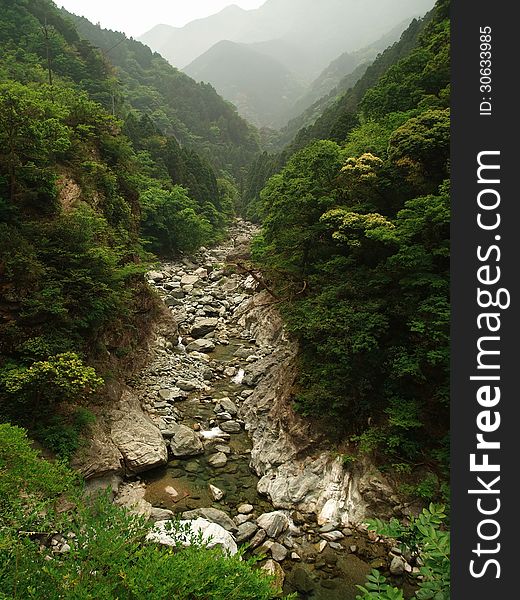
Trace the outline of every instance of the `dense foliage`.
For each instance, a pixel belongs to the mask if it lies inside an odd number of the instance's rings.
[[[150,257],[145,250],[161,254],[189,251],[220,238],[233,213],[237,188],[231,175],[218,177],[206,159],[176,140],[172,114],[163,130],[142,110],[134,109],[128,77],[121,83],[107,56],[80,37],[73,24],[48,0],[0,2],[0,249],[0,417],[23,424],[48,445],[70,457],[85,419],[78,417],[78,406],[100,387],[101,381],[90,365],[111,369],[118,355],[129,351],[139,342],[140,322],[153,305],[142,276]],[[190,103],[200,98],[214,97],[214,110],[229,115],[229,122],[252,133],[213,91],[204,92],[190,78],[176,74],[182,85],[170,88],[170,102],[180,102],[188,115]],[[147,89],[176,73],[164,64]],[[210,120],[202,124],[193,107],[192,117],[197,126],[209,127]],[[146,49],[147,59],[163,64]],[[237,139],[226,137],[226,143],[240,142],[240,132]],[[127,40],[131,48],[144,48]],[[193,95],[182,96],[184,87]],[[56,436],[61,425],[63,437]]]
[[[415,463],[447,455],[444,445],[448,427],[449,239],[449,27],[446,2],[440,1],[422,28],[416,22],[400,43],[406,48],[419,29],[418,42],[405,53],[402,47],[389,50],[396,61],[389,66],[384,55],[373,65],[380,75],[376,82],[363,78],[336,108],[336,122],[346,127],[322,132],[328,139],[313,142],[291,156],[283,169],[270,178],[258,201],[247,208],[264,219],[263,233],[255,242],[256,261],[268,272],[280,297],[288,326],[301,344],[301,366],[296,397],[297,407],[305,414],[324,419],[340,434],[360,444],[363,451],[375,451],[402,471],[410,471]],[[273,170],[273,163],[266,154],[257,163],[259,172]],[[251,173],[250,188],[258,191],[262,177]],[[381,72],[381,59],[387,68]]]
[[[417,518],[412,518],[409,525],[404,525],[394,518],[389,524],[377,519],[368,521],[369,529],[380,535],[396,540],[400,547],[401,551],[419,561],[421,565],[416,575],[418,588],[414,597],[420,600],[450,600],[450,533],[446,530],[445,523],[447,516],[443,505],[430,504]],[[402,591],[388,584],[385,577],[375,569],[369,576],[365,586],[358,586],[362,593],[356,600],[403,600]]]
[[[246,168],[258,151],[255,129],[240,117],[233,106],[221,98],[209,84],[198,83],[169,64],[166,60],[143,44],[127,37],[121,33],[103,29],[91,23],[85,18],[72,15],[62,10],[74,23],[83,37],[102,50],[114,66],[124,92],[124,98],[134,110],[146,115],[163,134],[174,138],[183,146],[195,150],[218,171],[234,177],[238,182],[243,176]],[[124,107],[116,102],[115,111],[124,113]]]
[[[151,527],[144,519],[131,515],[102,497],[85,502],[78,491],[80,483],[72,472],[62,465],[45,461],[32,449],[23,430],[4,424],[0,424],[0,590],[0,598],[4,600],[17,598],[74,599],[84,598],[133,600],[141,598],[190,600],[208,598],[215,600],[269,600],[280,596],[262,571],[253,568],[253,562],[223,554],[218,548],[208,550],[192,534],[190,547],[184,549],[164,547],[145,542]],[[64,534],[69,550],[59,553],[53,552],[50,542],[56,533]]]

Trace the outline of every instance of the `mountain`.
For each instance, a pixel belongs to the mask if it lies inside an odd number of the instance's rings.
[[[185,72],[196,80],[210,82],[222,96],[234,104],[241,115],[256,125],[261,126],[277,127],[281,125],[280,115],[291,107],[303,91],[303,87],[290,70],[275,59],[256,50],[252,46],[222,40],[185,68]]]
[[[62,13],[74,24],[81,36],[100,49],[115,68],[117,77],[123,88],[126,99],[134,109],[149,116],[154,125],[164,134],[174,137],[183,146],[194,149],[206,159],[217,171],[230,173],[237,179],[258,151],[257,135],[253,127],[241,118],[234,107],[219,96],[211,85],[198,83],[171,65],[162,57],[140,42],[126,37],[123,33],[103,29],[84,18],[72,14],[62,9]]]
[[[227,40],[239,43],[255,44],[274,41],[294,56],[300,55],[299,74],[311,81],[333,60],[344,52],[352,52],[367,46],[375,39],[382,36],[405,19],[424,13],[433,6],[433,0],[344,0],[268,0],[259,9],[245,11],[233,5],[214,15],[194,21],[181,28],[159,25],[142,36],[140,40],[159,52],[171,63],[180,68],[185,67],[221,40]],[[277,59],[284,64],[284,59],[276,55]]]
[[[355,85],[363,76],[369,67],[380,53],[393,46],[404,32],[409,28],[410,24],[408,20],[393,29],[386,35],[367,47],[352,53],[346,52],[329,64],[315,81],[311,85],[305,94],[301,97],[284,117],[288,122],[275,137],[271,145],[273,149],[280,149],[292,141],[300,129],[311,125],[341,96]]]
[[[317,101],[326,96],[335,88],[339,92],[349,89],[339,85],[345,78],[350,75],[361,65],[369,65],[376,57],[380,53],[397,41],[412,19],[406,19],[382,37],[368,46],[353,52],[345,52],[330,63],[312,83],[304,95],[295,104],[291,112],[291,117],[297,116]]]

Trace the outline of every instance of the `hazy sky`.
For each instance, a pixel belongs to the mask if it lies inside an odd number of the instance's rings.
[[[181,26],[195,19],[213,14],[231,4],[235,4],[245,9],[259,8],[266,0],[55,0],[56,4],[64,7],[70,12],[86,17],[94,23],[100,22],[103,27],[123,31],[129,36],[138,37],[150,29],[155,25],[160,23]]]

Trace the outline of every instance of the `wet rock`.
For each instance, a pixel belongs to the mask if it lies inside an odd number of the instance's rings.
[[[237,422],[232,420],[230,421],[226,421],[220,424],[221,429],[225,432],[228,433],[240,433],[241,431],[241,425]]]
[[[267,535],[272,538],[276,538],[288,529],[290,521],[286,515],[280,511],[276,511],[262,514],[257,520],[258,526],[266,531]]]
[[[187,352],[198,352],[209,353],[215,350],[215,344],[211,340],[205,339],[197,339],[190,343],[186,348]]]
[[[238,530],[236,535],[236,539],[238,543],[243,543],[253,537],[258,530],[258,526],[254,523],[247,521],[238,526]]]
[[[204,447],[198,435],[193,430],[186,426],[172,423],[171,428],[174,434],[170,441],[170,448],[173,455],[177,457],[195,456],[204,453]]]
[[[227,455],[221,452],[217,452],[209,457],[208,460],[209,464],[214,467],[219,468],[224,467],[227,463]]]
[[[199,508],[193,510],[184,512],[181,516],[185,519],[191,520],[200,517],[209,521],[216,523],[228,531],[233,532],[237,531],[237,526],[227,514],[220,510],[212,508]]]
[[[165,493],[173,499],[176,499],[179,495],[179,494],[176,489],[171,486],[167,486],[165,489]]]
[[[306,570],[302,567],[296,567],[291,574],[291,578],[290,582],[292,586],[296,590],[301,593],[306,594],[310,593],[315,587],[313,582],[310,576]]]

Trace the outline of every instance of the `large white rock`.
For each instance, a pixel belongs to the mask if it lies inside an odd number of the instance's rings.
[[[230,555],[235,555],[238,551],[237,545],[232,535],[218,524],[208,521],[202,518],[198,518],[190,521],[184,520],[180,521],[181,526],[189,526],[192,534],[196,537],[201,535],[202,541],[206,547],[211,548],[219,546]],[[190,537],[174,531],[170,531],[171,521],[157,521],[152,530],[147,536],[146,540],[170,546],[175,546],[180,543],[184,546],[190,546]]]
[[[119,417],[113,420],[111,431],[111,439],[122,455],[126,468],[129,472],[138,473],[166,464],[168,456],[166,444],[160,431],[142,411],[136,398],[130,392],[123,392],[122,406],[127,405],[130,410],[126,411],[122,410],[112,416]]]
[[[219,525],[230,532],[234,532],[237,530],[237,526],[229,516],[221,510],[209,507],[207,508],[200,508],[184,512],[182,515],[183,519],[192,520],[199,518],[202,518]]]

